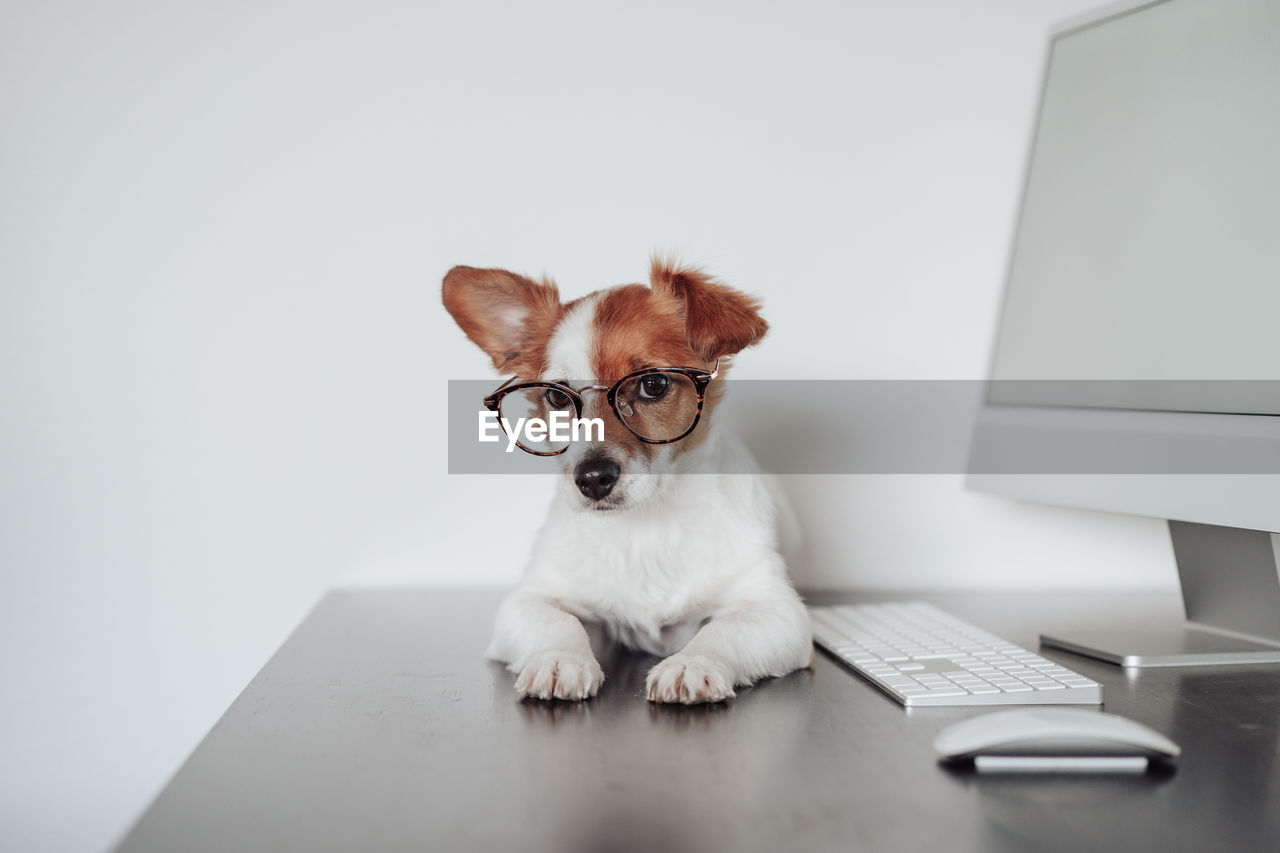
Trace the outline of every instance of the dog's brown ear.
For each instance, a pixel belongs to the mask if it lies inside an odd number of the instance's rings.
[[[545,341],[560,312],[559,291],[551,281],[540,282],[500,269],[482,269],[456,265],[443,279],[442,296],[445,307],[468,337],[488,354],[499,371],[509,371],[529,356],[538,343]]]
[[[759,341],[767,332],[768,326],[759,313],[759,301],[717,281],[697,268],[683,267],[661,258],[654,258],[649,283],[656,294],[682,301],[687,340],[692,348],[706,362],[713,362],[722,356],[733,354]]]

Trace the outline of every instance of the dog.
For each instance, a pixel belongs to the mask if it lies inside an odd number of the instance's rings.
[[[770,477],[740,473],[757,470],[745,447],[715,423],[731,356],[761,340],[768,328],[756,301],[696,269],[656,257],[648,284],[621,285],[562,303],[555,283],[500,270],[455,266],[443,279],[443,304],[469,339],[486,352],[499,372],[516,375],[487,401],[491,408],[513,407],[513,399],[592,415],[605,422],[604,436],[556,449],[561,469],[555,496],[522,580],[500,605],[488,658],[507,664],[521,697],[582,701],[598,694],[605,677],[592,649],[587,627],[602,628],[610,640],[662,658],[646,675],[647,698],[652,702],[693,704],[729,700],[737,688],[812,665],[812,633],[807,611],[788,578],[777,531],[786,510]]]

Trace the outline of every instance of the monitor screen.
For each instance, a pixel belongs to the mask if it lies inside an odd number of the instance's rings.
[[[1053,39],[1000,324],[991,378],[1042,380],[1280,380],[1280,4],[1271,0],[1173,0],[1062,34]],[[1259,383],[1172,382],[992,383],[992,402],[1280,415],[1280,397],[1258,393]]]

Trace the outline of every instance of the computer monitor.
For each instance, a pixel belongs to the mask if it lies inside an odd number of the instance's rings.
[[[1280,4],[1272,0],[1165,0],[1131,7],[1052,35],[986,397],[975,431],[967,483],[975,489],[1036,501],[1169,519],[1187,622],[1156,631],[1041,636],[1042,643],[1129,666],[1280,662]],[[1006,464],[1012,448],[1040,448],[1042,460],[1073,460],[1062,465]],[[1122,460],[1161,447],[1168,469]]]

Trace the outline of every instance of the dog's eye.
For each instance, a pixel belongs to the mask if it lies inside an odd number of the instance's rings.
[[[568,394],[557,389],[551,388],[546,391],[544,397],[550,407],[554,409],[566,409],[570,407],[571,399]]]
[[[639,385],[639,395],[642,400],[657,400],[664,396],[667,392],[670,384],[668,378],[661,374],[649,374],[641,378]]]

